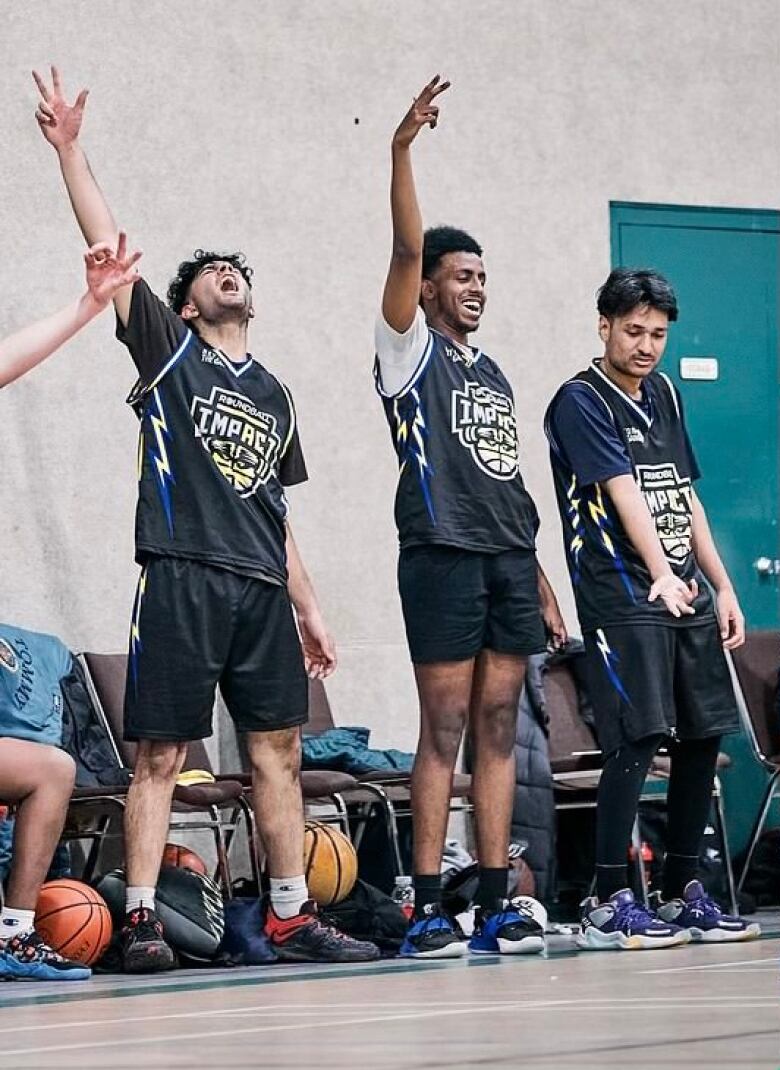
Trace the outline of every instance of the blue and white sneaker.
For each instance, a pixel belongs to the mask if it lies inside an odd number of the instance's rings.
[[[527,903],[520,898],[509,900],[500,900],[497,910],[490,912],[478,907],[475,914],[474,931],[468,945],[469,951],[475,954],[530,954],[542,952],[545,948],[544,931],[534,917]]]
[[[79,963],[68,960],[49,947],[36,932],[32,931],[22,936],[15,936],[5,941],[0,950],[0,980],[76,981],[90,979],[92,970]]]
[[[762,932],[758,923],[749,923],[740,917],[724,914],[719,906],[705,891],[700,881],[692,879],[684,888],[682,898],[676,898],[667,902],[662,901],[659,893],[653,893],[654,908],[661,919],[687,930],[692,940],[698,942],[737,942],[758,938]]]
[[[440,904],[426,904],[422,918],[413,918],[408,929],[404,940],[399,951],[400,957],[432,959],[459,958],[467,954],[468,949],[458,925],[441,909]]]
[[[605,903],[599,903],[595,897],[587,899],[581,904],[581,932],[576,938],[577,945],[582,949],[595,950],[637,950],[670,947],[688,943],[691,935],[678,925],[659,919],[654,913],[635,901],[633,893],[627,888],[613,894]]]

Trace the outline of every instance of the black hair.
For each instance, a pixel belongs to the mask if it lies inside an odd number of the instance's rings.
[[[176,274],[170,283],[167,292],[167,301],[170,308],[179,315],[188,298],[190,287],[195,279],[206,266],[217,261],[225,261],[238,270],[251,289],[253,270],[247,265],[245,255],[241,252],[225,254],[195,249],[192,259],[183,261],[179,264]]]
[[[597,293],[597,308],[599,313],[609,319],[625,315],[637,307],[649,306],[667,314],[669,321],[674,322],[678,317],[678,308],[675,294],[668,280],[655,270],[619,268],[612,271],[606,281]]]
[[[424,235],[422,273],[422,278],[430,278],[442,257],[448,253],[455,252],[467,252],[482,256],[482,248],[475,239],[463,230],[447,226],[428,228]]]

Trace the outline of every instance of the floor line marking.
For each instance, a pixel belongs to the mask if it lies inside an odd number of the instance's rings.
[[[732,969],[742,966],[750,966],[754,967],[758,965],[763,969],[777,968],[780,964],[780,959],[771,959],[761,960],[752,959],[748,960],[728,961],[721,963],[713,963],[693,965],[678,967],[672,967],[638,971],[641,974],[660,974],[695,971]]]
[[[237,1029],[113,1039],[102,1041],[90,1041],[73,1044],[39,1046],[0,1051],[0,1062],[6,1056],[31,1055],[58,1052],[102,1049],[116,1047],[138,1046],[148,1044],[164,1044],[202,1039],[206,1040],[226,1036],[251,1035],[313,1028],[324,1029],[354,1025],[358,1026],[388,1022],[420,1020],[464,1014],[481,1013],[484,1009],[483,1004],[472,1008],[441,1009],[404,1014],[357,1017],[327,1022],[320,1020],[309,1022],[288,1022]],[[594,1001],[580,1000],[525,1001],[494,1007],[494,1012],[534,1011],[564,1006],[571,1008],[581,1006],[583,1010],[613,1012],[616,1001],[606,998],[594,1006]],[[758,1001],[739,1005],[741,1009],[774,1009],[778,999],[758,997]],[[722,1009],[722,1001],[695,1004],[695,1010]],[[646,1001],[641,1001],[645,1010],[656,1010],[668,1014],[670,1007],[666,1004],[648,1007]],[[675,1006],[681,1006],[681,1001],[677,1000]]]

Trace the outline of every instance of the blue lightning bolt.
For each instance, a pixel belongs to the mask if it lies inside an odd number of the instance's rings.
[[[604,546],[613,560],[624,587],[632,602],[636,602],[634,590],[621,556],[614,544],[607,528],[612,527],[612,523],[607,513],[604,503],[600,484],[594,484],[595,500],[589,501],[588,505],[591,518],[599,532]]]
[[[427,457],[426,442],[429,434],[419,394],[416,389],[412,389],[406,397],[410,398],[412,403],[409,413],[405,416],[399,411],[398,399],[394,403],[394,417],[396,424],[396,439],[398,455],[401,462],[401,472],[406,467],[407,461],[411,461],[416,467],[418,479],[431,523],[436,524],[435,515],[430,490],[430,482],[434,473]]]
[[[159,392],[156,387],[152,392],[152,396],[154,408],[150,407],[148,411],[149,420],[154,436],[154,444],[150,443],[149,448],[150,456],[154,466],[158,491],[165,513],[170,536],[173,537],[173,520],[170,487],[175,481],[172,472],[168,455],[167,443],[173,438],[168,426]]]
[[[615,666],[619,663],[619,658],[611,649],[608,643],[605,635],[602,629],[596,629],[596,644],[598,649],[601,654],[609,679],[623,700],[631,706],[631,701],[617,672]]]

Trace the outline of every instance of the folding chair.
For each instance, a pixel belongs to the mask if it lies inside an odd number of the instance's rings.
[[[780,719],[777,708],[778,673],[780,665],[780,630],[762,630],[748,632],[743,646],[731,652],[729,658],[737,701],[745,731],[755,757],[769,776],[750,836],[744,862],[737,886],[741,892],[749,871],[757,844],[768,818],[772,800],[780,796]]]
[[[229,843],[238,828],[240,816],[245,815],[250,829],[254,826],[251,808],[244,804],[242,784],[226,779],[209,783],[190,785],[177,785],[174,791],[169,829],[173,831],[207,830],[212,833],[218,863],[217,872],[227,899],[231,896],[231,878],[228,854]],[[80,656],[93,704],[104,720],[119,764],[130,768],[134,765],[136,745],[124,741],[122,732],[124,693],[127,670],[126,654],[100,654],[85,652]],[[211,773],[211,764],[202,740],[189,743],[184,769],[202,769]],[[114,800],[124,809],[126,795]]]

